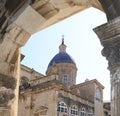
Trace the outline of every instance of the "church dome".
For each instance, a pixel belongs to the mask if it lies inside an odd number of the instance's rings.
[[[74,61],[68,53],[64,52],[59,52],[61,53],[56,54],[50,62],[48,66],[49,67],[53,65],[54,63],[58,64],[59,63],[70,63],[76,65]]]
[[[71,86],[75,84],[76,82],[76,80],[77,68],[75,63],[71,56],[66,52],[66,45],[64,44],[64,40],[63,38],[62,43],[59,47],[59,53],[54,56],[48,65],[48,67],[46,73],[47,76],[52,75],[58,75],[58,80],[63,83]]]

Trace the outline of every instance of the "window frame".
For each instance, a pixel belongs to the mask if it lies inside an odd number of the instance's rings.
[[[64,75],[63,79],[63,83],[65,83],[65,85],[68,81],[68,79],[67,75]]]
[[[58,103],[57,110],[58,112],[67,114],[68,113],[68,109],[66,104],[62,101]]]
[[[101,98],[101,92],[99,88],[97,86],[95,93],[95,95],[96,99],[100,100]]]
[[[85,108],[82,108],[80,112],[80,116],[86,116],[86,113]]]
[[[72,107],[71,105],[71,115],[79,116],[78,115],[78,110],[77,106],[73,105]]]

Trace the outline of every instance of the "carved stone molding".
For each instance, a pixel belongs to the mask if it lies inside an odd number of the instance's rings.
[[[117,66],[120,62],[120,44],[118,45],[113,46],[109,45],[105,45],[102,51],[102,55],[105,56],[108,61],[109,68],[115,66]]]
[[[59,93],[58,97],[59,95],[59,101],[64,101],[67,105],[68,106],[70,107],[72,104],[75,104],[79,107],[85,107],[86,109],[91,108],[93,111],[94,108],[88,103],[87,105],[81,101],[74,100],[69,97],[65,96],[61,93]]]
[[[99,38],[102,45],[106,43],[106,44],[109,43],[114,42],[112,41],[117,42],[119,40],[120,34],[120,24],[119,26],[120,22],[120,17],[118,17],[110,21],[109,22],[99,26],[95,28],[94,29],[95,32]]]
[[[98,36],[100,40],[100,41],[103,46],[104,47],[102,51],[102,55],[105,56],[108,61],[108,63],[109,67],[108,67],[110,71],[114,70],[114,68],[120,65],[120,24],[119,26],[120,22],[120,17],[119,17],[115,19],[94,29],[94,30]]]

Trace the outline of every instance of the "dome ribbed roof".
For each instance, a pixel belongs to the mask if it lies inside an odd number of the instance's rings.
[[[53,65],[53,63],[57,63],[55,64],[62,63],[70,63],[76,65],[74,61],[71,57],[70,55],[65,52],[61,52],[57,54],[56,54],[50,62],[48,66],[49,67]]]

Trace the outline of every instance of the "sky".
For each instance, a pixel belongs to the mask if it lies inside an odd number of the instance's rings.
[[[68,18],[41,31],[31,36],[31,37],[26,44],[21,50],[25,57],[21,63],[45,75],[46,70],[48,65],[50,61],[59,51],[59,45],[61,44],[62,40],[62,35],[64,35],[64,42],[67,46],[66,50],[68,54],[70,54],[76,63],[78,69],[77,74],[77,84],[83,82],[87,79],[92,80],[92,79],[96,79],[105,87],[104,92],[104,97],[103,97],[105,101],[110,99],[110,75],[108,69],[107,71],[108,63],[106,59],[106,58],[101,55],[102,46],[100,43],[99,39],[93,30],[94,28],[103,24],[107,22],[105,13],[97,9],[93,8],[89,8]]]

